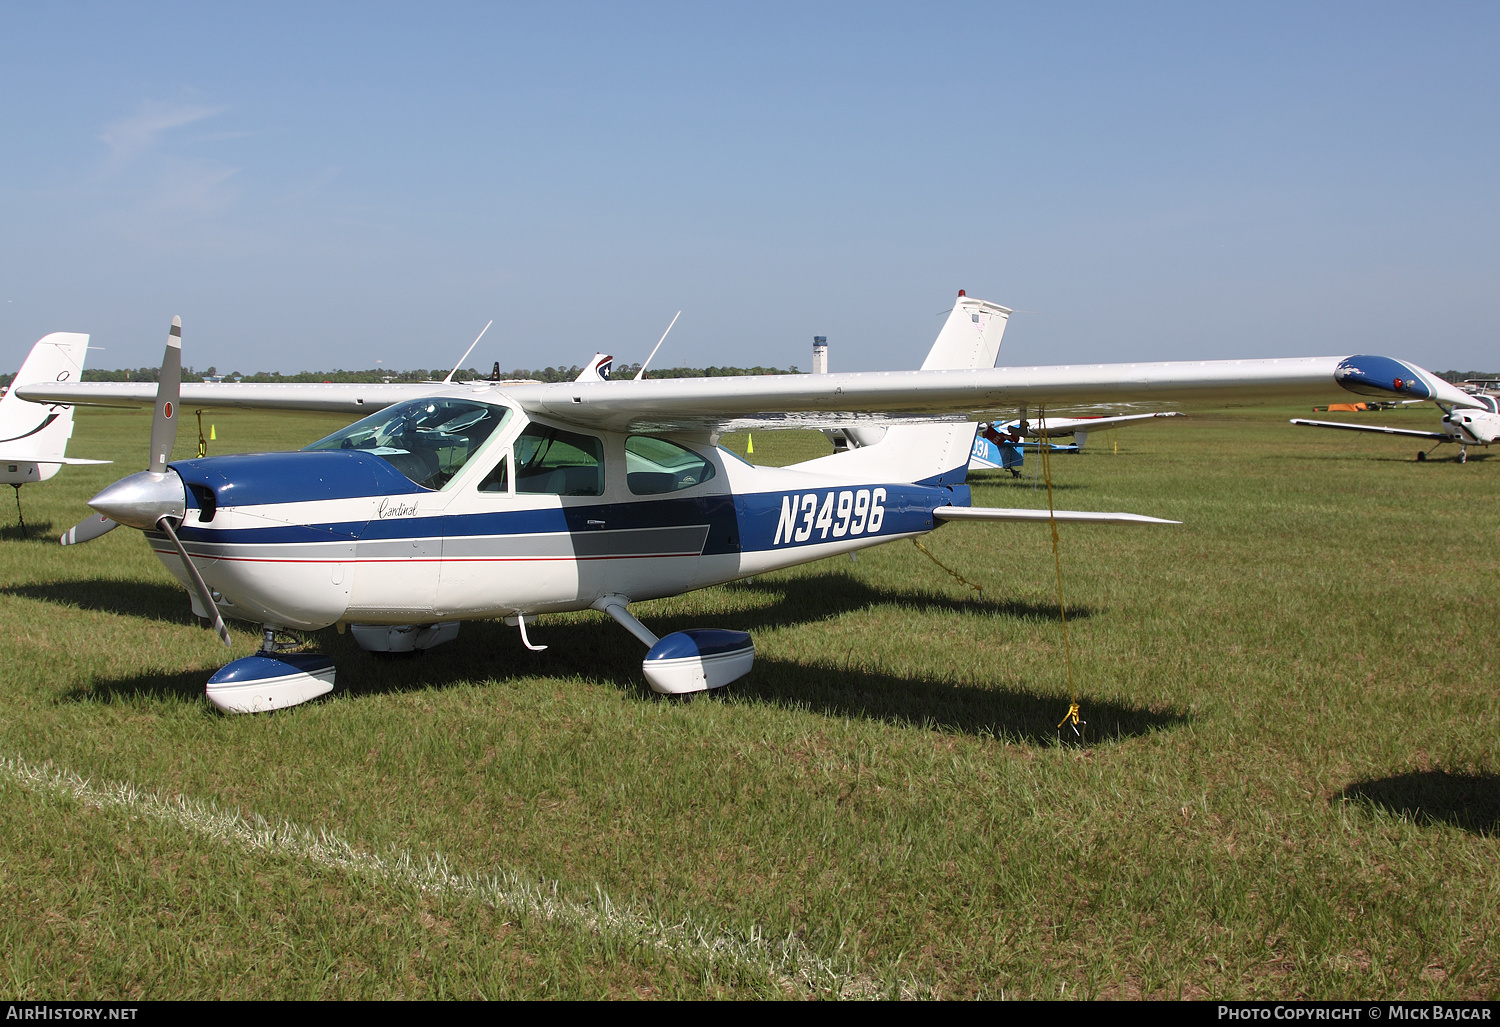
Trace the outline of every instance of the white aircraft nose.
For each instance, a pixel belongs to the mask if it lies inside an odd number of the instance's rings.
[[[180,521],[185,515],[185,491],[181,480],[175,472],[169,469],[161,472],[142,471],[115,482],[89,500],[88,505],[97,512],[117,522],[141,529],[152,529],[163,516],[173,517]]]

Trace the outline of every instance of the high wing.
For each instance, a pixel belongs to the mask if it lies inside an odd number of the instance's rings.
[[[492,387],[490,383],[378,383],[374,384],[322,383],[182,383],[179,402],[183,409],[261,409],[369,413],[396,402],[432,395],[462,394],[472,389],[487,393]],[[84,406],[152,408],[156,402],[156,382],[107,383],[48,382],[16,388],[17,395],[34,403],[62,403]]]
[[[1395,435],[1414,437],[1442,441],[1450,439],[1449,435],[1442,433],[1368,425],[1362,425],[1339,422],[1328,422],[1299,419],[1292,419],[1290,423],[1296,425]]]
[[[1327,357],[1008,367],[974,370],[935,370],[526,384],[476,382],[461,384],[335,384],[183,383],[180,398],[181,407],[301,410],[363,414],[403,400],[443,395],[508,397],[530,413],[599,429],[644,432],[702,432],[992,419],[1020,408],[1118,402],[1187,402],[1325,401],[1346,394],[1334,374],[1348,357]],[[48,383],[19,387],[18,396],[31,402],[150,407],[155,401],[154,383]]]
[[[1039,407],[1133,401],[1165,404],[1186,401],[1231,402],[1290,401],[1340,395],[1345,391],[1336,374],[1348,358],[1329,357],[1107,364],[665,380],[531,386],[508,391],[527,411],[589,427],[640,432],[761,430],[780,427],[830,427],[866,423],[920,423],[938,420],[994,420],[994,415],[1028,407],[1034,420]]]
[[[1157,405],[1182,402],[1326,401],[1348,393],[1431,400],[1459,406],[1481,405],[1464,391],[1411,364],[1377,356],[1367,356],[994,367],[1009,309],[961,294],[920,371],[610,381],[341,384],[183,383],[179,400],[184,409],[221,407],[329,411],[364,415],[399,401],[435,396],[470,396],[514,402],[527,412],[587,428],[652,433],[708,433],[748,429],[853,427],[865,424],[913,424],[994,419],[1022,410],[1039,421],[1044,411],[1087,404],[1133,402]],[[153,383],[79,383],[68,381],[24,385],[18,395],[31,402],[150,407],[156,401]]]
[[[368,413],[395,402],[432,395],[503,394],[531,413],[599,429],[654,432],[703,432],[777,428],[834,427],[847,424],[982,420],[1023,407],[1115,402],[1322,400],[1344,394],[1334,376],[1343,357],[1332,357],[1008,367],[974,370],[935,370],[526,384],[319,384],[183,383],[180,400],[183,408],[277,409]],[[34,402],[150,407],[155,401],[154,383],[63,383],[34,384],[17,390],[21,398]]]

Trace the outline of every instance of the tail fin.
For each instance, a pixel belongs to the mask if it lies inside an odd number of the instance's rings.
[[[814,460],[798,467],[837,474],[872,475],[896,481],[951,485],[962,483],[966,477],[977,424],[969,422],[926,425],[898,425],[887,428],[881,440],[852,451]],[[967,297],[961,292],[920,370],[988,369],[994,366],[1011,310],[987,301]]]
[[[46,382],[78,381],[81,377],[89,335],[76,333],[51,333],[37,342],[22,365],[5,396],[0,399],[0,460],[15,463],[38,462],[37,480],[44,480],[56,473],[63,460],[67,442],[72,433],[73,406],[36,404],[22,400],[16,393],[18,387]]]
[[[985,369],[994,367],[1011,310],[989,302],[967,297],[962,292],[920,370]]]
[[[612,356],[596,352],[589,365],[585,367],[575,379],[575,382],[596,382],[609,380],[612,367]]]

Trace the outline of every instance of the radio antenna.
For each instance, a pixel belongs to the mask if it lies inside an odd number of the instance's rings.
[[[679,310],[672,320],[654,348],[635,376],[634,380],[638,381],[642,379],[647,367],[655,355],[660,346],[670,332],[676,321],[680,317],[681,311]]]
[[[492,318],[481,331],[469,348],[465,352],[459,361],[443,380],[444,385],[450,383],[453,376],[462,364],[468,357],[488,329],[494,323]]]

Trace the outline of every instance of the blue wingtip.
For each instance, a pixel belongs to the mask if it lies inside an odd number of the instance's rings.
[[[1430,399],[1432,393],[1419,371],[1401,361],[1377,355],[1354,355],[1340,362],[1334,376],[1339,385],[1348,391],[1367,396],[1382,396],[1397,395],[1412,399]]]

